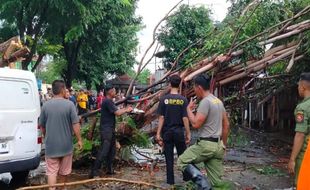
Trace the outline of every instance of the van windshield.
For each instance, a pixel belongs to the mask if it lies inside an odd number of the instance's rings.
[[[35,107],[35,103],[33,94],[33,90],[28,82],[24,81],[20,81],[6,80],[0,79],[0,91],[1,96],[0,101],[0,110],[24,109],[34,109]]]

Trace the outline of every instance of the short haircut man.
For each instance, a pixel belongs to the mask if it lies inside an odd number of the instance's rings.
[[[65,84],[62,80],[55,80],[52,84],[52,89],[54,97],[43,105],[39,121],[39,124],[45,137],[45,143],[46,147],[45,152],[45,158],[47,167],[48,185],[54,185],[57,180],[57,176],[61,177],[60,182],[66,182],[66,176],[70,174],[72,169],[73,143],[73,131],[78,140],[78,144],[80,149],[82,148],[82,141],[80,133],[79,117],[77,115],[75,106],[68,100],[64,99],[66,91]]]
[[[204,90],[209,90],[210,88],[210,80],[209,76],[202,74],[194,78],[194,84],[197,85],[201,86]]]
[[[179,75],[172,75],[169,79],[169,80],[171,87],[175,88],[179,88],[181,81],[181,79]]]
[[[109,91],[115,89],[111,84],[107,84],[104,89],[104,94],[106,97]]]
[[[132,111],[132,107],[128,107],[121,109],[117,108],[113,101],[116,95],[115,88],[110,85],[106,85],[105,90],[106,100],[105,98],[102,102],[101,108],[100,129],[101,145],[96,156],[96,159],[90,171],[89,178],[92,178],[100,176],[100,169],[103,161],[105,161],[108,175],[113,175],[114,173],[113,163],[115,155],[116,145],[115,147],[116,140],[115,135],[115,131],[116,117]],[[95,126],[91,126],[89,133],[89,137],[93,138],[92,137],[94,130]]]
[[[303,98],[303,101],[299,103],[296,107],[294,112],[296,124],[295,131],[294,143],[290,159],[288,165],[288,169],[290,174],[295,174],[295,182],[294,180],[295,185],[297,185],[299,173],[303,159],[304,159],[305,152],[308,146],[308,141],[310,133],[310,129],[309,125],[310,115],[310,73],[303,73],[300,75],[300,79],[298,85],[298,92],[300,97]]]
[[[159,121],[156,138],[159,144],[165,147],[165,151],[164,151],[166,163],[166,167],[167,183],[171,185],[175,184],[174,175],[174,147],[176,147],[178,156],[184,152],[186,148],[186,144],[189,144],[190,140],[190,131],[186,108],[188,103],[187,99],[183,96],[179,94],[179,87],[181,82],[181,78],[177,75],[172,75],[169,79],[170,84],[171,88],[170,93],[162,97],[160,100],[157,112],[159,116]],[[186,132],[186,135],[183,133]]]
[[[211,189],[211,185],[215,187],[216,186],[220,189],[220,184],[225,185],[222,180],[223,170],[223,161],[224,151],[227,140],[229,129],[229,121],[222,101],[210,93],[210,78],[206,75],[201,74],[194,78],[194,90],[197,97],[200,100],[196,115],[192,112],[196,106],[192,99],[187,108],[188,116],[193,128],[198,129],[199,138],[196,143],[188,148],[178,159],[178,166],[193,182],[197,184],[200,189]],[[204,162],[210,182],[206,177],[195,165],[202,162]]]
[[[62,91],[66,89],[64,81],[60,80],[55,80],[54,82],[53,80],[52,87],[52,91],[54,95],[60,95],[58,94],[62,93]]]

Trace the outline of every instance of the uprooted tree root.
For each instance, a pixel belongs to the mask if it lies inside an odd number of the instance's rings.
[[[59,183],[52,186],[48,185],[46,185],[32,186],[19,188],[18,190],[26,190],[43,189],[53,187],[66,187],[71,186],[82,185],[90,183],[99,182],[118,182],[132,184],[151,187],[158,189],[167,189],[160,186],[153,184],[141,181],[134,181],[122,179],[112,178],[94,178],[96,179],[91,179],[78,181],[65,183]]]

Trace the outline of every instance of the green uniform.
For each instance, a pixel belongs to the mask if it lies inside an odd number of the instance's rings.
[[[216,97],[210,94],[201,101],[198,108],[197,112],[202,114],[206,116],[206,120],[202,126],[198,129],[199,137],[198,141],[193,145],[188,148],[178,159],[178,166],[183,172],[188,164],[193,164],[204,163],[207,171],[207,175],[210,180],[213,189],[217,189],[216,186],[220,189],[232,189],[229,186],[225,188],[226,185],[223,182],[221,178],[224,172],[223,165],[224,147],[223,143],[220,139],[222,132],[222,128],[223,112],[226,112],[222,102]],[[210,138],[214,141],[206,140]],[[218,139],[217,141],[213,139]]]
[[[300,104],[298,104],[295,110],[295,115],[296,125],[295,132],[300,132],[305,134],[305,138],[303,146],[296,159],[295,172],[295,184],[297,184],[297,181],[299,172],[304,155],[307,148],[307,143],[310,136],[309,134],[310,130],[310,97],[307,97],[309,98],[305,98]]]

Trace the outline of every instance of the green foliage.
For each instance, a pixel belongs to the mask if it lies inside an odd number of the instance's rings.
[[[102,82],[108,74],[114,74],[125,73],[135,62],[135,49],[138,43],[136,34],[140,27],[140,18],[135,17],[136,0],[123,0],[119,1],[109,0],[99,0],[85,1],[81,0],[69,1],[53,0],[55,1],[43,0],[31,0],[27,1],[13,0],[0,0],[0,39],[5,40],[19,33],[22,40],[31,50],[28,60],[23,61],[23,68],[27,68],[33,55],[38,54],[46,54],[59,56],[67,62],[67,66],[61,70],[60,74],[64,79],[69,87],[74,79],[81,81],[86,81],[87,84],[92,83],[98,84]]]
[[[117,140],[122,140],[122,138],[127,138],[126,145],[121,148],[126,150],[121,154],[125,154],[127,155],[131,154],[127,152],[130,150],[126,147],[134,146],[146,148],[147,146],[148,148],[151,143],[148,135],[142,132],[138,129],[134,120],[134,119],[129,116],[119,116],[121,117],[117,117],[117,122],[116,126],[118,126],[120,122],[126,122],[131,129],[132,127],[133,131],[132,136],[125,137],[121,136],[117,136]],[[83,150],[78,150],[77,147],[77,140],[78,139],[74,138],[75,150],[75,157],[78,159],[88,157],[90,157],[94,149],[96,149],[100,147],[101,141],[100,142],[99,122],[97,122],[97,125],[94,130],[93,136],[93,140],[89,141],[87,138],[90,127],[90,125],[83,126],[81,129],[81,134],[83,141]],[[100,120],[98,117],[98,121]]]
[[[273,167],[274,166],[264,166],[263,168],[259,168],[253,167],[253,170],[259,173],[260,174],[270,176],[277,176],[279,177],[287,175],[281,170],[281,169]]]
[[[229,147],[243,147],[249,144],[250,142],[249,138],[248,138],[247,134],[246,134],[242,131],[240,130],[233,133],[230,133],[230,134],[228,138],[228,142],[227,143]]]
[[[9,23],[0,19],[0,43],[5,41],[14,36],[17,36],[18,35],[16,29],[16,25],[14,24]]]
[[[135,53],[138,42],[136,35],[137,32],[140,28],[141,19],[135,16],[135,0],[131,0],[129,1],[122,1],[122,3],[110,3],[104,8],[105,14],[101,20],[88,30],[85,36],[88,42],[84,44],[79,55],[79,79],[95,83],[96,85],[101,84],[103,80],[105,80],[108,74],[122,74],[127,72],[132,67],[135,62]]]
[[[210,11],[206,8],[202,6],[200,7],[191,7],[187,5],[182,5],[178,10],[167,19],[167,24],[161,28],[158,38],[159,42],[165,47],[165,50],[161,53],[164,61],[165,66],[169,68],[171,63],[173,63],[178,55],[186,48],[192,44],[207,37],[209,33],[213,28],[212,22],[210,18]],[[200,42],[194,46],[180,59],[179,64],[180,66],[184,65],[187,60],[194,54],[201,45]]]
[[[51,44],[45,39],[43,39],[43,40],[39,42],[37,46],[37,50],[38,54],[49,55],[57,55],[59,52],[63,47],[62,45],[56,44]]]
[[[130,141],[131,141],[131,144],[136,146],[139,147],[145,148],[149,147],[150,143],[150,140],[148,135],[138,130],[135,130],[133,135]]]
[[[265,51],[263,46],[259,46],[258,44],[258,40],[251,40],[253,41],[249,42],[242,46],[240,46],[244,51],[244,52],[241,57],[241,61],[244,63],[246,63],[247,60],[260,59],[264,56]]]
[[[133,129],[137,129],[137,126],[133,118],[129,117],[126,117],[127,125]]]
[[[83,148],[82,150],[78,150],[77,140],[75,136],[74,138],[74,140],[75,148],[74,153],[75,157],[77,160],[81,158],[90,157],[92,153],[93,147],[99,148],[97,147],[99,147],[101,143],[100,141],[99,126],[98,126],[95,128],[92,141],[88,140],[87,137],[90,127],[90,125],[86,125],[86,126],[81,127],[81,135],[83,142]]]
[[[231,1],[232,5],[227,16],[223,22],[214,24],[209,17],[210,14],[208,10],[203,7],[191,7],[184,5],[174,14],[168,18],[166,26],[162,28],[162,29],[158,36],[160,43],[165,47],[164,51],[160,53],[160,56],[164,58],[164,62],[167,67],[174,61],[182,50],[201,39],[201,43],[194,45],[182,56],[179,65],[185,65],[190,64],[208,56],[212,56],[215,54],[224,53],[228,51],[234,41],[234,45],[248,39],[253,36],[282,21],[289,18],[293,15],[293,11],[285,6],[288,5],[280,1],[272,1],[265,0],[258,4],[254,4],[248,8],[248,4],[253,1],[245,0]],[[246,43],[239,47],[240,49],[244,49],[244,53],[239,61],[243,62],[250,59],[257,59],[262,57],[264,52],[265,47],[256,45],[259,43],[257,38]],[[243,12],[246,7],[247,7],[247,11]]]
[[[279,61],[279,62],[268,68],[268,70],[267,70],[269,75],[272,75],[281,74],[285,71],[287,64],[285,61]]]
[[[37,77],[41,79],[45,82],[49,84],[51,84],[54,80],[62,78],[61,77],[61,72],[67,65],[66,61],[65,60],[60,58],[56,58],[56,59],[52,61],[52,62],[48,64],[46,69],[38,73]]]
[[[142,84],[148,84],[150,75],[151,75],[151,71],[148,69],[144,69],[138,76],[137,81],[141,83]],[[135,77],[136,73],[133,69],[130,69],[126,72],[131,78]]]
[[[177,190],[190,190],[198,188],[197,187],[197,186],[194,182],[190,181],[188,182],[186,182],[185,185],[175,185],[174,189]]]
[[[32,56],[38,53],[43,54],[55,54],[62,48],[58,45],[60,44],[50,43],[47,44],[46,37],[47,39],[48,29],[53,26],[50,22],[52,18],[48,17],[48,15],[52,9],[55,10],[54,4],[47,0],[31,0],[27,1],[13,0],[0,0],[0,19],[4,24],[0,26],[0,39],[5,40],[9,38],[18,34],[23,42],[29,47],[30,53],[27,57],[22,63],[23,69],[27,69],[30,64],[32,60]],[[42,45],[48,47],[46,48],[42,48]],[[55,39],[57,35],[53,34]]]
[[[117,118],[117,123],[125,122],[129,128],[130,127],[132,130],[132,135],[129,137],[122,137],[127,139],[127,143],[126,144],[127,146],[131,146],[133,145],[139,147],[147,148],[151,144],[149,136],[145,133],[139,130],[137,127],[135,120],[131,117],[127,115],[128,116],[122,116]]]

